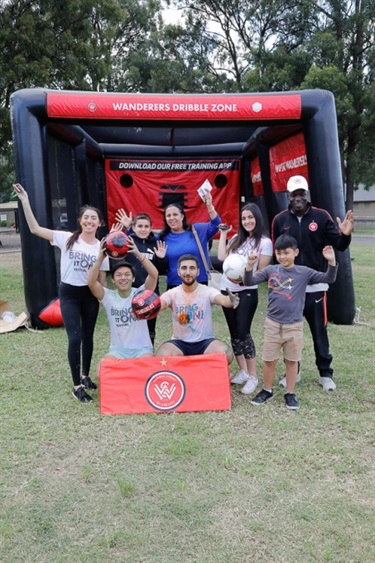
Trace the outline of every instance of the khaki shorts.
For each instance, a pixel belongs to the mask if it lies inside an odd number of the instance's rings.
[[[264,328],[265,328],[264,335],[263,355],[262,357],[263,361],[271,361],[278,360],[280,356],[280,350],[282,347],[284,359],[292,361],[300,361],[301,359],[303,346],[303,321],[291,324],[281,324],[266,318]]]

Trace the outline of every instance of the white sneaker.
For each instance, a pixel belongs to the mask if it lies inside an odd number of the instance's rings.
[[[287,384],[286,383],[286,376],[284,376],[279,382],[279,386],[286,388]],[[301,372],[299,371],[297,375],[296,383],[299,383],[301,380]]]
[[[324,391],[332,391],[336,389],[336,385],[331,377],[320,377],[319,380],[320,385],[322,385]]]
[[[231,379],[231,383],[234,384],[242,384],[246,382],[249,378],[250,377],[248,373],[243,370],[241,370]]]
[[[241,393],[246,394],[250,394],[255,391],[258,385],[258,379],[254,376],[249,376],[249,377],[245,384],[241,389]]]

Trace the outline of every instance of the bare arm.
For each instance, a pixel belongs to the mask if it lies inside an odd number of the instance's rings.
[[[228,229],[220,228],[222,226],[219,226],[220,235],[218,246],[218,259],[222,261],[224,261],[227,256],[228,256],[227,245],[227,235],[230,229],[231,228]]]
[[[27,223],[32,234],[52,242],[54,237],[53,230],[47,228],[41,227],[37,221],[31,208],[27,192],[22,186],[21,184],[14,184],[13,186],[22,205]]]
[[[145,280],[145,289],[149,289],[154,291],[156,287],[158,279],[158,271],[152,262],[148,259],[146,255],[141,253],[130,236],[129,237],[129,248],[128,252],[134,255],[140,262],[148,274]]]
[[[143,259],[142,264],[146,271],[147,271],[148,275],[145,280],[145,289],[149,289],[153,291],[155,290],[157,284],[158,278],[158,271],[152,262],[144,255],[143,254]]]
[[[213,205],[213,202],[211,193],[208,191],[207,190],[205,197],[205,203],[207,207],[208,212],[211,220],[215,219],[215,218],[217,215],[217,213]]]
[[[102,240],[100,246],[99,254],[97,259],[93,266],[88,273],[88,285],[93,295],[100,301],[104,298],[104,290],[103,285],[99,279],[102,279],[101,273],[105,275],[105,272],[101,272],[100,269],[105,256],[104,245],[104,240]]]
[[[219,294],[214,298],[214,302],[218,305],[228,308],[232,308],[234,309],[238,307],[239,303],[239,298],[237,294],[233,294],[228,288],[227,291],[228,295]]]
[[[99,274],[99,278],[98,278],[100,283],[103,287],[107,287],[107,278],[106,271],[104,271],[100,270]]]
[[[161,306],[160,310],[164,310],[168,308],[168,303],[163,298],[163,296],[161,296]]]

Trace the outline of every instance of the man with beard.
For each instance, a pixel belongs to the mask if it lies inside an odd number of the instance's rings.
[[[173,335],[171,339],[160,346],[155,355],[160,356],[183,356],[218,353],[225,353],[229,364],[233,359],[232,351],[225,343],[215,338],[213,334],[213,329],[211,305],[215,304],[230,308],[237,308],[240,299],[228,290],[228,295],[222,295],[217,289],[197,283],[197,278],[199,274],[198,259],[193,255],[187,254],[179,257],[177,272],[182,281],[181,285],[167,291],[161,295],[161,310],[169,307],[172,312]]]
[[[299,254],[296,258],[295,265],[303,265],[324,272],[326,268],[326,262],[322,254],[322,250],[326,245],[330,245],[340,252],[347,249],[351,241],[351,234],[353,227],[353,211],[348,211],[343,221],[337,218],[337,226],[328,212],[323,209],[313,207],[308,201],[308,183],[304,177],[298,175],[290,177],[287,183],[289,207],[274,217],[271,229],[271,236],[273,243],[281,234],[287,234],[297,239]],[[331,368],[332,356],[329,351],[327,324],[326,293],[329,285],[320,283],[307,286],[304,311],[304,315],[309,325],[313,340],[317,367],[320,375],[319,382],[325,391],[333,391],[336,387],[333,378],[333,369]],[[279,383],[282,387],[287,386],[285,377]],[[302,378],[298,372],[297,383]]]

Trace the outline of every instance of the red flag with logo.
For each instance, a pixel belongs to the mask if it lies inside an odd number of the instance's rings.
[[[269,152],[272,189],[275,192],[281,192],[286,191],[286,185],[289,178],[294,175],[301,175],[308,179],[307,157],[303,133],[299,133],[281,141],[272,147]]]
[[[100,380],[100,413],[106,415],[136,414],[147,413],[178,412],[229,410],[231,406],[231,398],[229,372],[227,360],[225,354],[206,354],[208,355],[172,357],[154,357],[120,360],[105,358],[100,362],[99,374]]]
[[[253,186],[253,190],[254,196],[258,196],[263,195],[264,191],[263,186],[261,172],[259,157],[253,158],[250,165],[251,169],[251,181]]]

